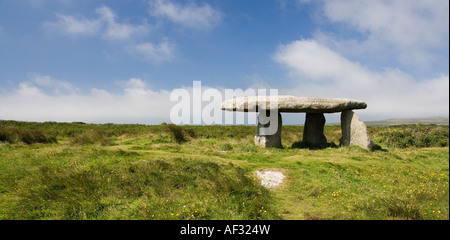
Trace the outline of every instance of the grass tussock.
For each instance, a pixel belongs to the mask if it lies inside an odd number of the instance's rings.
[[[224,143],[221,147],[221,151],[229,151],[233,150],[233,146],[231,144],[226,143],[225,145]]]
[[[392,197],[384,199],[381,199],[379,204],[381,209],[386,209],[388,217],[389,216],[397,219],[418,220],[422,220],[424,219],[421,213],[420,208],[410,201],[406,201],[398,198]]]
[[[114,145],[114,142],[112,136],[104,131],[93,129],[92,129],[81,133],[73,135],[70,140],[72,144],[77,145],[94,145],[109,146]]]

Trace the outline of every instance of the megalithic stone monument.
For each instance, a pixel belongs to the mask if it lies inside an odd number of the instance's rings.
[[[277,109],[278,127],[277,131],[269,135],[265,134],[261,134],[261,129],[267,127],[267,124],[260,124],[260,117],[258,117],[258,129],[255,138],[255,144],[264,147],[282,147],[281,140],[281,131],[282,125],[281,112],[302,112],[306,113],[305,123],[303,137],[303,141],[312,144],[322,144],[327,142],[326,138],[323,132],[325,121],[324,113],[331,113],[342,112],[341,116],[342,138],[339,145],[357,145],[370,150],[374,144],[370,140],[366,126],[357,116],[352,110],[357,109],[364,109],[368,106],[365,102],[341,98],[316,98],[298,97],[286,95],[279,96],[255,96],[236,98],[230,99],[222,102],[222,110],[232,111],[255,112],[270,111],[272,107]],[[277,102],[276,106],[270,102]]]

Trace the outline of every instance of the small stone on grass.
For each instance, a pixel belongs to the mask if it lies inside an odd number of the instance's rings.
[[[269,189],[279,186],[283,181],[283,180],[285,177],[283,173],[282,172],[269,170],[267,171],[258,171],[256,172],[258,177],[261,181],[261,185]]]

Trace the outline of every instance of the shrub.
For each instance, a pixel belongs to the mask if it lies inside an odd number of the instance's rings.
[[[4,128],[0,128],[0,142],[16,143],[14,142],[16,142],[15,137],[16,139],[14,132],[9,129]]]
[[[194,138],[196,137],[196,134],[194,130],[192,129],[184,129],[184,131],[189,137]]]
[[[38,130],[29,130],[25,131],[22,131],[21,136],[22,141],[27,144],[40,143],[55,143],[57,142],[56,137],[52,136],[53,137],[46,136],[42,131]]]
[[[46,134],[40,130],[34,129],[35,130],[22,129],[15,127],[0,127],[0,142],[7,142],[12,144],[15,143],[19,142],[23,142],[27,144],[40,143],[57,143],[56,136],[50,136]]]
[[[187,141],[184,135],[183,131],[181,127],[174,124],[165,124],[167,130],[171,136],[174,141],[179,144]]]

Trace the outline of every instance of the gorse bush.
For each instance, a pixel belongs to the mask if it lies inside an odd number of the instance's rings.
[[[3,127],[0,127],[0,142],[4,142],[13,143],[17,142],[16,139],[16,135],[11,129],[7,129]]]
[[[181,127],[174,124],[163,124],[165,125],[167,130],[171,136],[173,140],[177,143],[182,143],[187,141],[187,140],[185,136],[182,128]]]
[[[21,135],[21,139],[24,143],[28,144],[39,143],[55,143],[57,142],[55,137],[54,136],[52,137],[46,136],[42,131],[38,130],[30,130],[28,131],[23,131]]]
[[[380,131],[375,133],[371,138],[376,142],[392,147],[401,148],[416,147],[420,148],[425,147],[445,147],[449,146],[449,130],[448,126],[419,125],[408,125],[410,126],[405,126],[387,127],[385,131]]]
[[[31,130],[27,129],[22,129],[15,127],[6,127],[0,126],[0,142],[16,143],[21,142],[28,144],[39,143],[57,143],[56,136],[50,136],[44,133],[43,131],[35,129]]]

